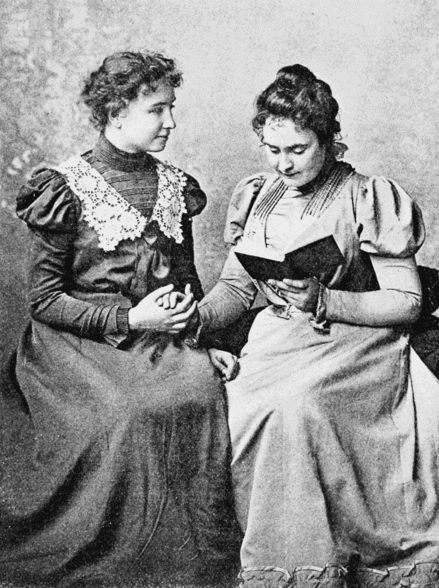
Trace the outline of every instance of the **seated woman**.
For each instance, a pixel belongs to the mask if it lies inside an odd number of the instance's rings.
[[[230,204],[225,236],[232,247],[219,282],[199,306],[203,334],[224,327],[250,307],[258,290],[268,299],[269,306],[257,314],[241,356],[239,376],[227,386],[232,449],[232,479],[239,523],[244,533],[241,556],[243,586],[353,587],[386,586],[439,587],[439,479],[437,474],[439,441],[439,382],[410,348],[408,330],[421,311],[421,289],[414,256],[425,238],[420,209],[396,182],[379,177],[364,177],[340,159],[345,146],[335,141],[339,133],[338,106],[329,86],[301,65],[282,67],[274,80],[258,97],[253,125],[275,173],[261,173],[239,182]],[[242,267],[236,253],[246,251],[263,258],[275,258],[326,237],[333,238],[342,256],[336,263],[323,251],[328,263],[312,257],[301,267],[307,275],[294,279],[252,278]]]
[[[18,196],[17,214],[31,230],[29,301],[32,319],[20,341],[16,359],[3,382],[2,398],[0,508],[1,520],[0,579],[21,582],[45,582],[51,585],[97,582],[128,585],[130,581],[177,578],[181,582],[221,578],[221,570],[230,568],[234,545],[229,500],[229,443],[221,378],[210,363],[207,351],[188,345],[197,300],[203,295],[194,263],[191,219],[204,209],[206,198],[196,181],[176,167],[159,161],[149,153],[162,151],[175,124],[172,111],[181,76],[173,61],[158,54],[124,52],[109,56],[87,81],[81,95],[91,110],[91,119],[102,132],[94,149],[53,169],[38,170]],[[211,350],[212,361],[222,369],[224,379],[232,377],[234,357]]]

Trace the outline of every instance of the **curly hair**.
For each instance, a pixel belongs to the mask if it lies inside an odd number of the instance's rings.
[[[161,53],[146,52],[118,52],[106,57],[98,69],[90,74],[84,85],[81,95],[82,101],[91,109],[90,121],[98,130],[102,130],[107,124],[110,116],[116,116],[131,101],[135,99],[144,88],[149,92],[154,92],[162,81],[174,87],[178,87],[182,82],[182,73],[178,71],[174,60],[164,57]]]
[[[261,137],[265,123],[270,118],[290,119],[302,129],[309,129],[315,132],[320,144],[332,144],[338,138],[341,128],[337,117],[339,110],[338,102],[333,98],[330,86],[323,81],[318,79],[309,69],[299,64],[281,68],[277,73],[275,80],[258,96],[255,103],[256,113],[252,121],[253,130]]]

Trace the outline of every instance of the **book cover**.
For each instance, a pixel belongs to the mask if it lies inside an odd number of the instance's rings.
[[[260,251],[255,254],[237,249],[235,253],[240,262],[252,278],[264,281],[271,279],[281,280],[285,278],[292,279],[301,279],[312,277],[322,280],[324,276],[331,275],[343,261],[343,256],[333,236],[329,235],[278,256],[268,253],[263,255]]]

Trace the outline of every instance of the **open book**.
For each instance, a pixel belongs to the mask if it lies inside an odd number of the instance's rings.
[[[343,261],[343,256],[333,236],[327,235],[302,246],[279,254],[270,250],[257,248],[251,244],[242,242],[238,244],[235,253],[238,259],[251,277],[258,280],[266,281],[270,279],[281,280],[285,278],[292,279],[303,279],[309,277],[314,277],[321,281],[326,276],[332,275],[336,269]]]

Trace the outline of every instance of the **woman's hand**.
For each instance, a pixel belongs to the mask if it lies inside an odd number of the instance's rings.
[[[165,310],[172,309],[176,309],[177,303],[192,294],[191,285],[186,283],[184,295],[183,293],[173,291],[164,295],[157,300],[157,305],[162,306]],[[186,326],[187,329],[193,328],[197,326],[198,322],[198,306],[195,311],[190,318]]]
[[[186,328],[192,316],[196,311],[197,307],[197,303],[194,299],[193,295],[190,291],[190,287],[186,287],[187,294],[173,291],[174,286],[170,284],[154,291],[141,300],[136,306],[129,310],[128,318],[130,329],[134,331],[157,331],[166,332],[172,334],[177,334]],[[170,308],[165,308],[164,300],[169,301],[165,304]]]
[[[185,291],[183,295],[181,292],[176,291],[172,291],[163,295],[157,299],[157,305],[162,306],[165,310],[174,309],[179,301],[183,300],[185,296],[189,296],[192,293],[190,284],[185,285]]]
[[[314,313],[316,309],[319,292],[319,283],[314,277],[301,280],[297,280],[285,279],[281,281],[277,280],[268,280],[268,285],[275,290],[275,292],[289,303],[293,304],[297,309],[303,312],[309,312]]]
[[[222,381],[225,382],[233,380],[237,375],[239,371],[239,363],[237,357],[227,351],[223,351],[215,348],[210,348],[208,351],[209,357],[212,364],[218,371],[220,373]]]

